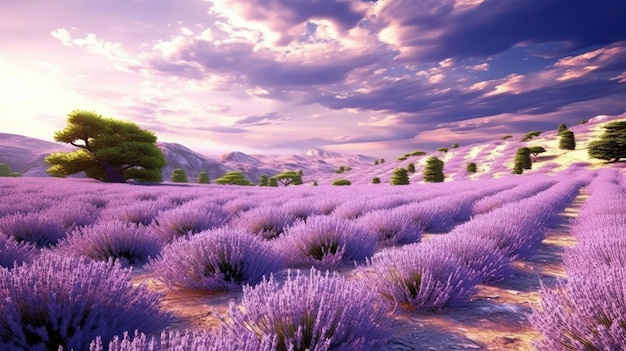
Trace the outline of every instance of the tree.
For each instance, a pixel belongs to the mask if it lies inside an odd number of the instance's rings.
[[[522,147],[517,150],[516,155],[514,161],[514,167],[513,174],[522,174],[524,169],[532,169],[532,162],[530,158],[531,153],[530,149],[526,147]]]
[[[626,158],[626,121],[618,121],[616,122],[607,123],[604,127],[604,132],[597,141],[596,139],[590,143],[588,149],[588,154],[590,158],[594,158],[604,160],[611,162],[617,162],[622,158]]]
[[[477,167],[476,163],[472,162],[470,163],[468,163],[466,167],[466,171],[469,173],[476,173],[477,171]]]
[[[414,173],[416,172],[415,165],[413,163],[409,163],[407,166],[407,171],[410,173]]]
[[[372,180],[372,184],[380,184],[381,182],[379,177],[374,177]]]
[[[521,140],[522,141],[528,141],[535,137],[539,136],[542,133],[539,131],[530,131],[532,132],[528,132]]]
[[[414,151],[407,155],[412,156],[422,156],[426,155],[426,152],[422,151],[421,151],[417,150],[419,151]]]
[[[219,184],[238,185],[245,185],[252,186],[255,184],[244,177],[246,176],[242,173],[237,171],[230,171],[225,173],[222,177],[215,179],[215,183]]]
[[[11,168],[8,164],[4,163],[0,163],[0,177],[7,177],[11,176],[12,170]]]
[[[269,176],[265,174],[262,174],[260,177],[259,182],[259,186],[268,186],[269,184]]]
[[[576,146],[576,144],[575,137],[573,132],[569,130],[567,130],[560,133],[559,148],[565,150],[575,150]]]
[[[375,160],[374,165],[379,165],[379,160]]]
[[[444,162],[436,157],[429,157],[426,161],[426,163],[423,174],[425,182],[443,182],[445,178],[443,171],[444,166]]]
[[[203,171],[199,173],[198,178],[198,183],[203,184],[208,184],[210,183],[210,179],[208,173]]]
[[[305,175],[303,173],[303,171],[301,168],[298,172],[299,175],[301,176]]]
[[[47,171],[50,175],[62,177],[83,172],[89,177],[112,183],[123,183],[130,179],[139,181],[156,182],[162,181],[161,169],[167,164],[163,153],[156,145],[156,136],[150,131],[144,130],[133,123],[104,117],[94,112],[79,110],[74,110],[68,116],[68,125],[62,130],[55,133],[54,138],[57,142],[68,143],[80,149],[74,151],[53,153],[46,158],[46,162],[51,166]]]
[[[451,147],[454,149],[458,148],[459,146],[459,144],[457,143],[453,143]]]
[[[285,187],[291,184],[295,185],[299,185],[303,184],[302,177],[299,173],[292,171],[286,171],[284,172],[279,174],[272,177],[274,179]]]
[[[276,179],[274,178],[270,178],[269,177],[268,186],[273,187],[277,187],[278,185],[278,183]]]
[[[390,184],[393,185],[406,185],[410,184],[408,173],[407,169],[403,168],[396,168],[393,173],[390,180]]]
[[[559,134],[564,131],[568,129],[565,123],[560,123],[557,129],[557,130]]]
[[[315,179],[312,184],[314,186],[318,186],[318,183]]]
[[[512,138],[512,135],[506,135],[502,137],[501,140],[506,140]]]
[[[334,173],[339,174],[341,174],[345,172],[346,170],[345,166],[340,166],[338,170]]]
[[[188,179],[185,171],[181,168],[177,168],[173,170],[173,175],[172,173],[171,180],[172,182],[187,183],[188,181]]]
[[[349,180],[345,179],[338,179],[333,182],[332,185],[339,186],[344,186],[351,185],[351,182]]]
[[[385,163],[385,159],[383,158],[381,158],[380,161],[381,165],[383,163]]]
[[[448,148],[440,147],[442,148],[438,148],[437,151],[444,153],[446,153],[450,150]]]
[[[536,160],[539,154],[541,153],[545,153],[546,151],[546,149],[540,146],[533,146],[529,147],[530,152]]]

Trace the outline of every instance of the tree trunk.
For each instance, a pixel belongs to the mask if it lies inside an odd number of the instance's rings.
[[[102,166],[105,172],[105,179],[104,181],[108,183],[125,183],[125,179],[124,178],[121,170],[115,167],[106,161],[100,160],[98,162],[100,166]]]

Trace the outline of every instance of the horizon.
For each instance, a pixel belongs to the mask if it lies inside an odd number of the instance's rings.
[[[301,154],[312,148],[391,159],[413,150],[432,151],[458,142],[462,146],[488,141],[506,135],[521,135],[531,130],[550,131],[563,122],[569,126],[598,115],[624,115],[626,108],[626,10],[621,1],[609,0],[599,6],[584,2],[567,4],[554,0],[523,0],[504,6],[496,0],[427,1],[419,3],[407,0],[371,1],[328,0],[317,6],[298,1],[187,1],[183,3],[132,1],[117,2],[66,0],[53,3],[10,1],[4,6],[11,15],[0,18],[0,39],[4,48],[0,64],[1,81],[0,108],[0,131],[53,141],[53,133],[66,127],[66,115],[75,109],[93,110],[105,116],[131,121],[155,133],[161,142],[179,143],[199,153],[217,155],[238,150],[247,154]]]

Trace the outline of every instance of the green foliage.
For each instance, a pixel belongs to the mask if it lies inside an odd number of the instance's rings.
[[[530,131],[532,132],[528,132],[521,140],[522,141],[528,141],[542,134],[541,133],[540,131]]]
[[[237,171],[230,171],[219,178],[215,179],[215,183],[225,185],[223,184],[232,185],[243,185],[252,186],[255,184],[244,177],[246,176],[242,173]]]
[[[546,149],[540,146],[532,146],[530,147],[529,148],[530,152],[536,159],[540,153],[545,153],[546,151]]]
[[[381,181],[379,177],[374,177],[372,180],[372,184],[380,184],[381,182]]]
[[[301,168],[298,172],[299,175],[302,176],[303,176],[303,171]]]
[[[409,163],[407,166],[407,171],[410,173],[414,173],[416,172],[415,165],[413,163]]]
[[[182,183],[186,183],[188,182],[188,178],[184,169],[180,168],[173,169],[173,173],[171,177],[171,181],[174,182]]]
[[[11,172],[10,177],[21,177],[22,175],[21,173],[17,172]]]
[[[437,151],[445,153],[446,153],[450,150],[448,148],[440,147],[442,148],[438,148]]]
[[[316,181],[317,180],[313,181],[312,185],[314,186],[318,186],[318,182]]]
[[[402,161],[407,160],[407,157],[406,156],[402,156],[397,158],[398,161]]]
[[[562,123],[558,126],[557,130],[559,134],[564,131],[568,129],[566,125],[567,124]]]
[[[383,158],[381,158],[380,161],[381,164],[385,163],[385,159]]]
[[[375,160],[374,165],[379,165],[379,160]]]
[[[260,177],[259,182],[259,186],[268,186],[269,184],[269,176],[265,174],[262,174]]]
[[[454,149],[458,148],[459,146],[459,144],[457,143],[453,143],[451,147]]]
[[[596,139],[590,143],[588,149],[588,153],[589,157],[613,162],[617,162],[622,158],[626,158],[626,121],[617,121],[615,122],[607,123],[604,127],[604,132],[597,141]]]
[[[0,177],[7,177],[11,176],[12,171],[13,172],[11,168],[8,164],[4,163],[0,163]]]
[[[414,151],[407,155],[412,156],[422,156],[426,155],[426,152],[422,151]]]
[[[513,174],[522,174],[524,169],[532,169],[532,162],[530,156],[531,152],[529,148],[525,147],[517,149],[516,155],[514,161],[514,165]]]
[[[347,186],[352,184],[349,180],[345,179],[338,179],[333,182],[332,185],[339,186]]]
[[[203,184],[208,184],[210,183],[210,179],[208,173],[203,171],[198,174],[198,183]]]
[[[409,178],[408,175],[408,170],[404,168],[396,168],[393,173],[390,179],[390,184],[393,185],[406,185],[410,184]]]
[[[426,165],[423,174],[425,182],[443,182],[445,178],[443,171],[444,166],[444,162],[436,157],[429,157],[426,161]]]
[[[506,140],[512,138],[512,135],[506,135],[501,138],[502,140]]]
[[[156,136],[150,131],[144,130],[133,123],[109,118],[105,118],[94,112],[79,110],[75,110],[68,114],[67,125],[63,130],[55,132],[54,137],[56,141],[70,144],[80,149],[75,151],[53,153],[45,159],[51,167],[46,171],[53,176],[63,177],[81,172],[85,172],[88,177],[108,182],[115,182],[120,183],[132,179],[139,181],[156,182],[162,181],[161,169],[166,165],[165,157],[162,152],[156,145]]]
[[[346,166],[346,171],[351,171],[352,169],[352,168],[348,166],[347,168]]]
[[[338,170],[334,172],[337,174],[341,174],[345,172],[346,171],[346,167],[344,166],[340,166]]]
[[[270,178],[269,177],[268,186],[273,187],[277,187],[278,185],[278,183],[276,179],[274,178]]]
[[[298,172],[290,171],[286,171],[284,172],[279,174],[272,177],[274,179],[279,183],[286,187],[287,186],[291,184],[294,185],[299,185],[303,184],[302,177]]]
[[[466,171],[469,173],[476,173],[477,171],[477,167],[476,163],[472,162],[470,163],[468,163],[466,167]]]
[[[576,144],[575,137],[573,132],[569,130],[567,130],[560,133],[559,148],[565,150],[575,150],[576,146]]]

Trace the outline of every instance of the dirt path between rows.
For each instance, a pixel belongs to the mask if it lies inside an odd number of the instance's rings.
[[[394,313],[393,332],[386,344],[380,350],[406,351],[465,350],[534,350],[530,342],[542,336],[533,329],[528,320],[528,314],[533,310],[531,306],[540,304],[539,291],[541,282],[547,286],[553,286],[559,277],[565,276],[561,255],[564,248],[575,245],[576,241],[569,233],[569,220],[577,216],[579,206],[586,200],[587,196],[582,192],[559,217],[558,224],[550,228],[537,253],[527,260],[514,262],[514,273],[505,280],[494,284],[479,286],[479,291],[467,305],[446,309],[433,313],[406,310],[398,307]],[[190,291],[180,292],[171,290],[149,274],[140,269],[134,272],[134,283],[146,283],[151,289],[165,294],[164,308],[174,313],[178,319],[170,328],[179,330],[200,328],[205,329],[216,328],[222,323],[216,313],[225,317],[230,301],[240,301],[241,292],[219,293],[196,292]]]

